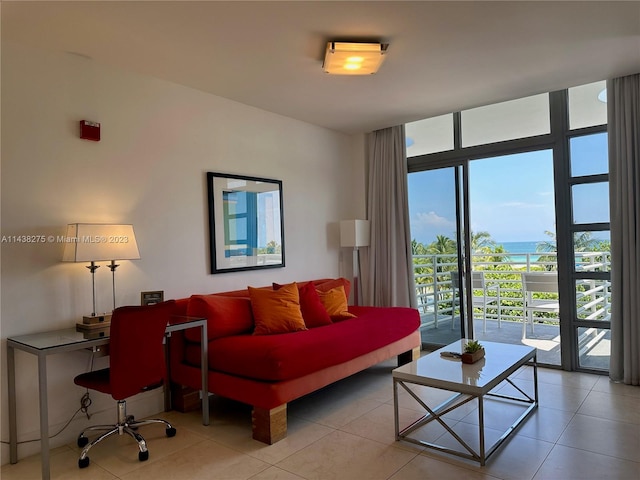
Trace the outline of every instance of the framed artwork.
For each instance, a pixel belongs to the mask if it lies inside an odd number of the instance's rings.
[[[158,303],[164,302],[164,291],[149,291],[147,292],[141,292],[141,305],[145,306],[146,305],[152,305]]]
[[[220,173],[207,172],[211,274],[267,268],[279,268],[285,265],[282,181],[277,180]]]

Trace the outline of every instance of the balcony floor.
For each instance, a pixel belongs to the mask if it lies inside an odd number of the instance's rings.
[[[550,324],[536,324],[534,333],[530,332],[530,327],[527,328],[527,338],[522,339],[522,322],[502,321],[499,329],[497,320],[486,320],[486,334],[483,330],[482,320],[474,319],[475,338],[481,341],[493,341],[501,343],[526,345],[538,348],[538,363],[560,366],[560,339],[559,326]],[[440,319],[438,328],[434,328],[429,316],[423,316],[422,337],[423,344],[447,345],[460,338],[459,319],[456,318],[454,331],[451,328],[451,320]]]
[[[483,323],[481,319],[474,319],[475,338],[480,341],[490,341],[518,345],[528,345],[538,349],[538,362],[545,365],[560,366],[561,362],[559,325],[535,323],[534,332],[527,326],[526,338],[522,339],[522,321],[502,321],[499,328],[497,320],[486,320],[486,332],[483,332]],[[610,336],[608,330],[605,334],[594,332],[586,333],[579,339],[579,359],[581,367],[605,371],[609,369]],[[423,315],[421,331],[423,344],[432,345],[446,345],[460,339],[459,318],[455,319],[455,328],[451,330],[451,319],[440,318],[438,328],[433,327],[433,315]]]

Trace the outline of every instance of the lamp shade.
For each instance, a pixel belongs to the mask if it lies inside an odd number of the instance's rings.
[[[129,224],[116,225],[112,224],[96,224],[77,223],[68,225],[62,261],[77,262],[121,260],[131,260],[140,258],[139,252],[134,232],[133,226]]]
[[[370,222],[367,220],[346,220],[340,222],[340,243],[341,247],[365,247],[370,245]]]

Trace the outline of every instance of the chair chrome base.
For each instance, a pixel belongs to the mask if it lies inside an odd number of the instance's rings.
[[[138,456],[140,461],[146,461],[149,457],[149,453],[147,448],[145,439],[135,430],[142,426],[157,423],[165,424],[166,428],[165,432],[168,438],[176,435],[176,429],[169,422],[162,419],[153,419],[137,421],[131,416],[126,416],[126,400],[120,400],[117,405],[118,411],[118,419],[116,425],[99,425],[88,427],[78,436],[77,443],[78,447],[83,448],[78,463],[79,468],[86,468],[90,462],[88,455],[89,450],[95,445],[107,438],[117,433],[122,436],[125,433],[131,436],[138,444],[139,452]],[[89,443],[89,439],[84,434],[88,431],[106,431]]]

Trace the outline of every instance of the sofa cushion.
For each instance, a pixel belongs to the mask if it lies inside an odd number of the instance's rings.
[[[339,286],[326,291],[317,291],[320,300],[332,321],[337,321],[356,316],[348,311],[348,303],[344,288],[343,286]]]
[[[189,300],[187,308],[187,315],[190,316],[207,318],[207,335],[209,340],[230,335],[236,335],[251,332],[254,326],[250,300],[245,297],[230,297],[213,294],[209,295],[192,295]],[[200,329],[193,329],[185,330],[185,338],[193,342],[201,342],[201,336]]]
[[[420,317],[416,309],[396,307],[392,308],[380,307],[350,307],[351,311],[358,316],[320,328],[316,328],[284,335],[257,336],[248,334],[215,339],[209,342],[209,361],[210,369],[238,376],[265,381],[278,381],[296,378],[336,365],[346,362],[361,355],[374,351],[411,334],[420,327]],[[200,350],[197,345],[187,346],[186,358],[189,363],[195,366],[200,366]]]
[[[248,287],[255,324],[254,335],[268,335],[294,332],[307,329],[303,319],[300,306],[298,289],[296,283],[283,286],[277,290]]]
[[[312,282],[296,283],[299,293],[300,308],[303,319],[307,328],[314,328],[326,325],[330,325],[332,321],[319,296]],[[278,290],[284,286],[273,282],[273,289]]]

